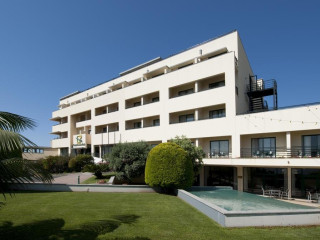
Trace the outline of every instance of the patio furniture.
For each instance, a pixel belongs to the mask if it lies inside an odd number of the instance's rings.
[[[283,199],[281,198],[286,197],[288,200],[290,191],[291,190],[287,189],[285,190],[280,192],[280,198]]]
[[[270,192],[271,194],[270,190],[267,190],[262,187],[261,187],[263,194],[263,196],[270,196]]]

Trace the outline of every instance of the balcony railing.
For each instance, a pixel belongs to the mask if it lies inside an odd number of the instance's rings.
[[[248,92],[255,91],[262,91],[268,89],[274,88],[278,85],[277,84],[276,80],[273,79],[269,80],[265,80],[259,79],[254,82],[250,82],[252,83],[247,85],[247,90]]]
[[[232,157],[232,153],[230,152],[224,152],[222,151],[218,152],[212,151],[214,152],[207,152],[205,157],[203,158],[212,158],[210,159],[219,158],[230,158]]]
[[[299,146],[295,146],[291,148],[277,147],[279,148],[241,148],[241,157],[244,158],[320,158],[320,148],[306,147]]]

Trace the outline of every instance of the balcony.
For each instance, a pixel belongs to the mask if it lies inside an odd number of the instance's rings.
[[[320,158],[320,148],[314,147],[316,148],[305,147],[299,146],[295,146],[290,149],[284,147],[272,148],[241,148],[241,158]]]
[[[62,148],[69,147],[70,142],[69,139],[69,138],[60,138],[56,139],[53,139],[51,142],[51,147],[54,148]]]
[[[204,158],[212,159],[221,158],[230,158],[232,157],[232,153],[230,152],[224,152],[220,151],[222,152],[207,152]]]
[[[63,124],[59,124],[52,126],[52,132],[55,133],[65,132],[69,130],[68,129],[69,125],[66,123],[61,123]]]

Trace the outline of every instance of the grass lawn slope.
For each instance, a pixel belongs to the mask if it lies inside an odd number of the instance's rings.
[[[0,240],[13,239],[29,240],[64,239],[90,240],[97,239],[140,240],[157,239],[201,239],[205,240],[212,239],[291,239],[320,239],[320,227],[303,227],[249,228],[236,228],[230,229],[221,227],[213,221],[176,197],[154,193],[102,193],[59,192],[55,193],[16,193],[12,198],[7,195],[6,201],[1,196],[0,203]]]

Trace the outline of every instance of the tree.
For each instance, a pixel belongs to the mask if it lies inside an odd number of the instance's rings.
[[[186,138],[186,136],[180,136],[182,137],[176,136],[175,138],[170,140],[171,142],[175,143],[184,149],[187,153],[187,158],[191,161],[193,166],[194,176],[197,176],[201,167],[202,167],[203,162],[202,161],[203,157],[205,157],[205,153],[201,147],[198,147],[193,144],[190,139]]]
[[[116,172],[116,178],[120,180],[124,180],[130,182],[135,178],[142,176],[144,173],[146,160],[151,147],[149,144],[143,141],[138,142],[130,143],[120,143],[114,146],[110,154],[104,157],[107,162],[108,162],[111,169]]]
[[[183,148],[176,144],[171,142],[166,143],[162,143],[153,148],[149,153],[146,165],[145,172],[145,182],[149,185],[153,187],[160,187],[166,192],[170,192],[174,189],[181,188],[188,188],[192,186],[193,180],[193,166],[191,161],[187,153]]]
[[[71,170],[73,170],[77,172],[81,172],[84,166],[88,164],[94,164],[94,159],[91,155],[87,154],[80,154],[74,157],[69,161],[68,166]]]
[[[34,128],[36,125],[32,119],[8,112],[0,112],[0,192],[4,193],[10,183],[15,183],[22,184],[36,181],[47,182],[51,182],[53,178],[50,173],[43,169],[42,165],[26,160],[22,159],[22,151],[24,146],[35,146],[35,144],[24,136],[20,134],[21,131]]]

